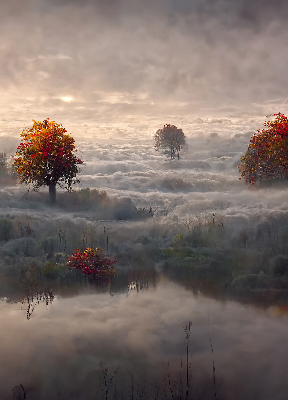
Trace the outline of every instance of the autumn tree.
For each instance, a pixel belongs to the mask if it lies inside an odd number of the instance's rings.
[[[167,149],[171,158],[172,159],[176,158],[180,159],[180,152],[182,148],[186,143],[185,140],[185,136],[182,130],[173,125],[167,124],[162,128],[157,130],[154,136],[155,142],[155,149],[158,150],[161,148],[165,150]]]
[[[284,116],[284,114],[279,113],[274,115],[276,120],[264,122],[265,128],[256,132],[252,137],[246,153],[241,157],[241,161],[238,167],[240,173],[247,183],[262,183],[274,180],[288,180],[288,118]]]
[[[103,254],[103,250],[99,248],[86,248],[83,253],[78,249],[72,254],[67,263],[68,267],[73,270],[78,270],[87,275],[92,280],[98,282],[108,282],[116,275],[116,271],[114,267],[116,260],[112,260],[108,257]]]
[[[13,164],[20,179],[20,182],[27,185],[32,184],[34,190],[38,190],[42,186],[49,186],[50,201],[55,204],[56,198],[56,184],[70,191],[73,184],[79,181],[75,178],[79,171],[78,165],[83,163],[75,154],[75,142],[62,125],[48,119],[48,118],[42,122],[33,120],[33,126],[30,128],[26,127],[20,135],[22,140],[17,149]]]

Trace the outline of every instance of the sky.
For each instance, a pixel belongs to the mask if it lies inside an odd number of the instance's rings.
[[[139,138],[151,135],[165,123],[173,123],[185,129],[188,135],[192,136],[199,127],[198,118],[225,118],[229,120],[237,118],[245,126],[256,121],[262,123],[266,114],[277,112],[287,112],[288,98],[287,94],[288,80],[287,70],[288,54],[286,47],[288,32],[287,22],[288,4],[283,0],[238,0],[233,2],[226,0],[111,0],[107,1],[97,0],[2,0],[0,4],[0,93],[0,134],[17,136],[25,124],[29,125],[33,119],[40,120],[48,117],[72,130],[78,140],[95,137],[110,138],[125,137],[135,131]]]

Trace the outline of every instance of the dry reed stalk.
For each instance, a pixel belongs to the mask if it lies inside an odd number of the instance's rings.
[[[216,387],[216,372],[214,358],[214,352],[212,342],[212,331],[211,314],[211,310],[210,312],[210,343],[212,354],[213,372],[213,384],[214,390],[215,400],[217,400]]]

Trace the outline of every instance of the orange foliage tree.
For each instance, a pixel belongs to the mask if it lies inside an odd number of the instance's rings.
[[[169,149],[169,154],[172,160],[177,157],[180,158],[180,152],[181,148],[185,145],[185,136],[182,130],[173,125],[167,124],[162,128],[157,130],[154,136],[155,142],[155,149],[158,150],[161,148],[165,149]]]
[[[238,167],[240,174],[246,181],[246,183],[262,183],[274,180],[284,180],[288,179],[288,118],[282,113],[274,114],[276,120],[264,122],[265,129],[259,130],[252,137],[246,153],[241,157],[241,161]]]
[[[34,189],[37,190],[42,186],[48,186],[51,203],[55,203],[56,199],[56,183],[70,191],[73,183],[79,182],[76,176],[79,171],[78,164],[82,164],[82,161],[74,155],[75,149],[75,142],[62,125],[50,120],[48,118],[42,122],[33,120],[33,126],[30,128],[25,128],[20,135],[23,140],[18,147],[14,159],[14,166],[21,182],[27,185],[32,184]]]

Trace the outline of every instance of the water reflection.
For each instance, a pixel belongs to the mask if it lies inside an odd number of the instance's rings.
[[[141,290],[135,289],[110,296],[108,292],[98,292],[78,287],[78,296],[74,290],[73,297],[59,297],[48,309],[37,304],[50,302],[50,297],[33,298],[33,303],[37,303],[31,319],[27,321],[16,303],[0,303],[0,357],[5,368],[0,369],[1,400],[12,399],[12,388],[17,387],[20,396],[20,382],[25,390],[27,400],[76,399],[174,399],[186,399],[187,385],[189,385],[189,399],[213,399],[215,388],[218,399],[286,399],[288,384],[286,377],[286,362],[288,354],[287,336],[288,330],[286,308],[282,306],[266,309],[249,306],[227,301],[215,301],[193,293],[178,285],[158,277],[158,285],[143,285]],[[216,385],[214,389],[213,362],[215,367]],[[211,355],[211,342],[213,346],[213,360]],[[51,298],[57,294],[54,290]]]
[[[128,290],[135,290],[138,292],[141,290],[148,290],[150,287],[155,288],[157,284],[158,279],[158,275],[155,270],[154,268],[147,268],[145,269],[134,269],[129,271],[127,275],[128,286]]]
[[[21,310],[25,309],[28,321],[34,312],[36,306],[41,303],[45,304],[47,309],[49,304],[53,303],[55,296],[60,297],[67,297],[76,296],[80,294],[108,293],[112,296],[118,293],[128,293],[134,290],[138,292],[142,290],[147,290],[157,286],[158,276],[154,268],[140,269],[128,269],[119,273],[117,277],[113,282],[109,282],[90,280],[84,274],[75,274],[76,278],[70,281],[48,280],[43,278],[36,267],[32,265],[28,268],[22,269],[21,274],[21,278],[15,282],[14,292],[8,297],[2,297],[2,301],[10,303],[21,303]],[[48,288],[49,284],[53,288]]]
[[[47,290],[43,293],[35,292],[37,293],[29,292],[26,296],[26,297],[22,299],[22,307],[24,304],[27,305],[27,310],[26,312],[28,321],[30,319],[33,312],[35,308],[35,306],[40,304],[40,302],[45,302],[46,306],[46,307],[53,302],[55,296],[54,295],[52,289]]]
[[[24,388],[23,385],[18,385],[20,386],[15,386],[12,390],[13,395],[13,399],[18,400],[26,400],[26,393]]]

